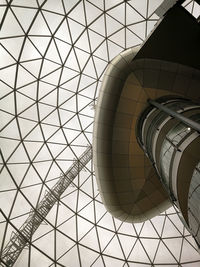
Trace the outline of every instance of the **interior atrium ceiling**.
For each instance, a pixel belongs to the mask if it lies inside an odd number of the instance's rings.
[[[93,120],[96,102],[104,71],[107,65],[117,54],[126,49],[142,43],[159,19],[153,12],[163,0],[133,0],[129,1],[115,0],[9,0],[0,0],[0,106],[0,144],[1,148],[0,157],[1,170],[0,185],[0,252],[1,254],[11,238],[26,220],[30,213],[39,203],[60,178],[92,142]],[[112,217],[104,208],[98,190],[91,160],[73,181],[53,207],[21,253],[14,266],[65,266],[70,267],[87,266],[135,266],[200,266],[200,256],[196,249],[196,244],[180,220],[174,208],[171,208],[162,214],[148,221],[138,224],[123,223]],[[193,1],[185,1],[185,6],[195,16],[200,13],[198,5]]]

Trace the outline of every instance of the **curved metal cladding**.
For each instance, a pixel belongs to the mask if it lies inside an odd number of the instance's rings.
[[[193,99],[197,99],[198,91],[198,81],[200,77],[200,72],[193,68],[176,63],[150,59],[139,59],[130,61],[137,52],[138,48],[134,48],[126,51],[117,56],[110,64],[105,74],[97,103],[94,130],[94,162],[98,185],[104,203],[108,210],[116,217],[121,220],[131,222],[140,222],[153,217],[166,209],[170,205],[168,199],[167,194],[163,189],[155,170],[143,151],[138,144],[135,127],[136,123],[142,112],[148,106],[147,99],[156,99],[162,96],[176,96],[189,97]],[[182,77],[183,77],[188,87],[182,86]]]
[[[135,124],[140,113],[147,104],[148,93],[158,95],[167,94],[161,90],[155,94],[154,89],[149,89],[149,92],[144,90],[135,75],[134,69],[139,69],[135,63],[131,63],[132,59],[137,52],[139,48],[134,48],[126,51],[117,56],[109,65],[104,77],[97,104],[96,111],[94,129],[94,141],[93,145],[94,153],[94,162],[96,175],[100,193],[106,208],[116,217],[124,221],[135,222],[141,222],[153,217],[157,214],[165,210],[170,204],[154,169],[151,163],[137,143],[135,132]]]

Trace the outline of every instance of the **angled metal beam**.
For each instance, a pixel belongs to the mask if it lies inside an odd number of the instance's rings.
[[[13,232],[8,243],[4,249],[2,254],[1,261],[3,265],[0,266],[8,266],[10,267],[14,265],[17,259],[22,251],[26,245],[31,239],[33,235],[56,202],[58,201],[63,193],[68,187],[72,182],[78,174],[86,165],[92,158],[92,146],[89,146],[86,150],[80,157],[80,158],[74,161],[74,162],[64,175],[61,175],[57,183],[53,186],[51,190],[47,192],[36,208],[37,209],[31,209],[29,216],[21,227],[20,226],[19,232]]]

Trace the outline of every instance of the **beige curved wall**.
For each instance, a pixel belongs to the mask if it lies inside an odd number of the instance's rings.
[[[139,48],[130,49],[117,56],[109,65],[104,77],[97,104],[94,127],[94,142],[93,146],[95,171],[100,193],[104,204],[108,210],[115,217],[123,221],[136,222],[140,222],[153,217],[163,211],[170,206],[167,196],[152,165],[142,150],[137,143],[135,132],[135,127],[137,119],[141,112],[146,107],[148,98],[155,99],[161,96],[174,94],[187,95],[184,85],[180,91],[181,78],[183,74],[194,88],[196,76],[192,77],[193,69],[184,67],[175,63],[162,62],[158,60],[132,60],[139,49]]]

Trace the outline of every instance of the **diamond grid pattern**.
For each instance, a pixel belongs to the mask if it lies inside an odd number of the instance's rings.
[[[92,144],[92,127],[96,100],[105,68],[112,58],[125,49],[142,43],[159,18],[153,12],[162,1],[148,0],[143,1],[137,0],[126,1],[102,0],[89,1],[85,0],[30,0],[0,0],[0,53],[1,57],[0,68],[1,85],[0,96],[0,142],[1,146],[0,157],[1,176],[0,181],[0,241],[1,252],[10,239],[12,233],[19,229],[28,216],[30,209],[36,207],[45,194],[68,168],[83,152],[88,144]],[[116,220],[106,211],[101,201],[95,179],[92,160],[77,177],[48,215],[18,259],[15,266],[50,266],[133,266],[199,266],[200,257],[196,250],[194,242],[182,224],[173,208],[145,223],[133,225]],[[196,14],[199,10],[194,1],[187,1],[185,5],[189,12]]]

